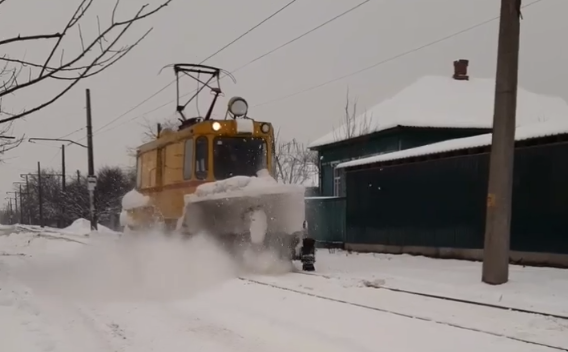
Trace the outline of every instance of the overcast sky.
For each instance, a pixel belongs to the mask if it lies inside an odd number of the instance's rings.
[[[498,20],[361,73],[286,99],[264,104],[342,76],[498,16],[500,0],[371,0],[360,8],[284,48],[254,63],[235,74],[237,84],[228,79],[221,81],[225,95],[216,113],[223,116],[226,100],[235,94],[245,97],[253,107],[249,114],[253,118],[272,122],[285,138],[296,138],[306,143],[323,135],[340,123],[347,86],[361,107],[370,107],[391,96],[423,75],[452,75],[452,60],[463,58],[470,59],[470,77],[495,77]],[[94,130],[98,129],[146,99],[174,79],[173,71],[168,69],[159,72],[163,66],[180,62],[196,64],[284,5],[288,0],[174,0],[173,4],[155,16],[137,25],[132,32],[132,38],[153,25],[154,31],[124,59],[107,71],[80,84],[57,103],[16,123],[14,134],[30,137],[59,138],[85,126],[85,88],[91,88]],[[521,45],[520,85],[534,92],[560,96],[568,100],[568,43],[567,0],[544,0],[524,10]],[[284,11],[206,63],[231,71],[350,8],[363,0],[299,0]],[[133,165],[126,149],[140,143],[146,119],[152,123],[174,116],[175,106],[175,85],[171,86],[96,134],[94,139],[96,168],[103,165]],[[19,34],[26,35],[59,31],[79,0],[7,0],[0,8],[0,39]],[[36,144],[26,143],[4,156],[5,162],[0,165],[0,193],[5,194],[19,178],[19,174],[36,171],[38,161],[45,167],[61,168],[60,143],[40,142]],[[3,104],[3,108],[15,111],[41,102],[54,94],[53,86],[44,85],[8,99]],[[114,0],[95,0],[97,5],[81,25],[85,36],[92,38],[97,29],[96,14],[103,23],[108,22]],[[48,48],[37,43],[29,43],[25,46],[3,46],[1,54],[42,62]],[[67,150],[67,174],[79,169],[84,173],[87,167],[86,150],[71,145]],[[119,14],[126,17],[147,0],[123,0]],[[66,39],[65,48],[70,53],[81,48],[77,33]],[[84,141],[85,129],[67,137]],[[188,107],[188,114],[195,114],[195,107]],[[207,102],[204,98],[200,104],[203,111]],[[535,1],[523,0],[524,5]],[[152,5],[160,0],[150,0]]]

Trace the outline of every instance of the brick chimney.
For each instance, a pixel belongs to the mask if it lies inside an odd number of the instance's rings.
[[[464,59],[460,59],[453,62],[454,67],[454,71],[453,78],[456,80],[469,80],[469,77],[467,73],[468,63],[469,65],[469,60]]]

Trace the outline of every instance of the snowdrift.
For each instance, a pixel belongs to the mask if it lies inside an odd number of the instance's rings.
[[[84,235],[82,236],[88,235],[93,232],[90,226],[90,221],[82,218],[75,220],[70,226],[58,231],[64,234]],[[116,232],[100,224],[97,224],[97,232],[111,234],[115,234]]]

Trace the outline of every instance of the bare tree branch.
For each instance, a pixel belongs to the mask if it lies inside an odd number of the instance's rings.
[[[334,136],[335,140],[338,141],[346,140],[371,133],[371,116],[367,115],[367,113],[359,114],[358,109],[358,103],[356,99],[350,99],[349,88],[348,87],[346,94],[346,100],[344,108],[344,113],[341,128],[335,129]]]
[[[80,4],[71,18],[65,27],[62,34],[57,41],[53,47],[44,64],[44,68],[41,71],[38,77],[41,77],[45,71],[45,68],[49,63],[63,39],[63,38],[67,33],[69,29],[73,27],[74,23],[77,23],[84,15],[94,0],[83,0]],[[88,1],[84,11],[81,10],[87,1]],[[83,53],[85,52],[83,48]]]
[[[19,138],[15,138],[10,135],[12,131],[12,124],[5,124],[0,130],[0,161],[2,161],[2,156],[9,151],[14,149],[18,147],[23,141],[25,137],[25,135]]]
[[[47,101],[32,108],[25,109],[21,112],[0,120],[0,124],[16,120],[47,107],[62,97],[81,80],[98,74],[116,63],[133,49],[151,32],[152,27],[131,44],[117,47],[117,43],[131,27],[135,23],[151,16],[170,4],[172,0],[164,0],[162,4],[151,10],[147,10],[148,4],[141,6],[135,14],[128,19],[120,21],[116,20],[116,13],[120,0],[117,1],[113,9],[110,24],[105,30],[101,30],[100,22],[97,16],[97,23],[98,35],[86,45],[80,23],[95,0],[83,0],[68,21],[60,33],[25,37],[21,36],[0,41],[0,45],[13,42],[37,39],[57,39],[46,58],[43,64],[35,63],[21,59],[11,58],[5,54],[0,60],[8,64],[16,65],[16,67],[5,66],[0,73],[4,78],[0,85],[0,98],[39,83],[47,79],[70,81],[68,85]],[[61,49],[60,65],[49,64],[62,45],[64,39],[71,29],[77,27],[80,37],[81,53],[64,64],[63,59],[63,50]],[[79,64],[96,46],[101,51],[91,60],[83,64]],[[18,77],[24,67],[30,69],[30,76],[27,81],[19,82]],[[39,70],[38,76],[32,78],[31,73],[34,68]],[[7,114],[4,110],[0,110],[0,114]]]
[[[16,42],[19,42],[35,40],[48,39],[61,38],[62,34],[58,33],[55,33],[51,34],[44,34],[38,35],[22,36],[18,35],[17,37],[10,38],[2,40],[0,40],[0,45],[4,45]]]
[[[319,164],[317,161],[317,153],[309,150],[308,148],[294,139],[290,141],[280,141],[280,134],[279,130],[275,137],[275,144],[276,148],[275,152],[276,174],[278,180],[284,183],[291,184],[299,184],[307,186],[314,186],[317,181],[319,173]]]

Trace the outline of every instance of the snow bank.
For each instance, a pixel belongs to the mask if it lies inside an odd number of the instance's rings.
[[[270,176],[268,170],[265,169],[258,171],[257,176],[247,177],[249,176],[237,176],[224,180],[204,184],[197,187],[195,193],[184,196],[186,203],[204,200],[218,199],[247,196],[252,197],[264,194],[285,193],[294,193],[298,192],[305,193],[305,187],[301,185],[286,184],[280,183]]]
[[[127,210],[147,205],[151,199],[147,196],[143,195],[134,189],[124,195],[122,201],[122,209]]]
[[[510,265],[510,280],[506,285],[492,286],[481,282],[482,263],[457,260],[435,259],[418,256],[369,253],[349,253],[345,251],[337,250],[333,254],[321,249],[318,253],[317,274],[339,281],[345,287],[374,285],[385,287],[492,304],[564,315],[568,315],[568,301],[565,296],[568,291],[568,269],[526,267],[515,265]]]
[[[91,221],[81,218],[74,221],[71,225],[63,229],[59,232],[70,234],[83,235],[87,235],[92,233],[90,223]],[[116,232],[100,224],[97,224],[97,232],[104,233],[114,233]]]
[[[15,230],[15,226],[11,225],[1,225],[0,223],[0,235],[4,234],[8,234]]]

